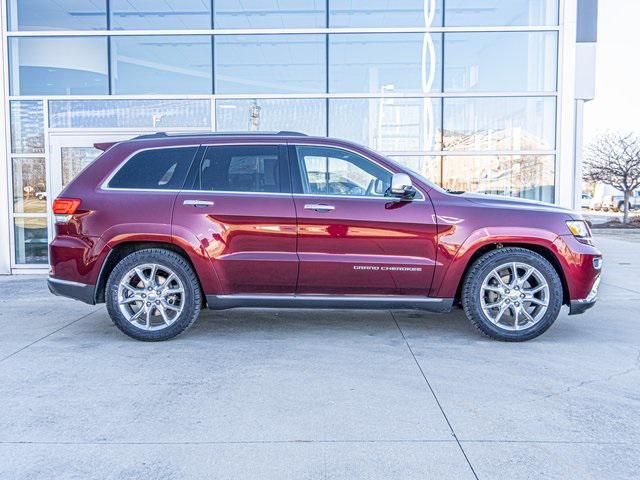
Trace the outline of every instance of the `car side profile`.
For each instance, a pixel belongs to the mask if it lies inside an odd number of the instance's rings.
[[[51,268],[48,283],[51,292],[93,304],[104,303],[117,328],[135,339],[150,341],[171,339],[192,325],[203,307],[219,310],[240,307],[299,308],[419,309],[444,313],[459,305],[478,330],[497,340],[520,341],[531,339],[548,330],[566,304],[570,314],[582,313],[595,303],[603,258],[592,240],[590,229],[579,213],[541,202],[447,191],[384,156],[350,142],[286,132],[250,134],[152,134],[117,143],[95,145],[105,151],[89,165],[54,200],[55,236],[49,247]]]

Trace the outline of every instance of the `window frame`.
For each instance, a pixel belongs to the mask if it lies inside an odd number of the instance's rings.
[[[371,199],[388,201],[402,201],[401,197],[387,196],[370,196],[365,195],[361,196],[328,194],[316,193],[305,193],[302,180],[302,173],[296,147],[308,147],[327,148],[337,150],[341,150],[350,154],[358,156],[393,175],[396,173],[406,173],[414,181],[413,175],[408,171],[395,172],[387,166],[356,150],[341,146],[326,144],[295,142],[288,143],[288,153],[291,172],[291,178],[293,189],[293,195],[297,197],[312,197],[329,198],[352,199]],[[426,196],[424,192],[414,184],[413,186],[416,191],[416,195],[410,201],[425,201]]]
[[[271,195],[283,195],[290,196],[292,193],[291,171],[290,173],[288,154],[286,144],[281,142],[260,142],[256,143],[248,142],[234,142],[230,143],[201,144],[198,152],[191,164],[182,192],[212,195],[252,195],[256,196]],[[278,161],[278,171],[280,179],[280,192],[221,191],[217,190],[205,190],[197,188],[197,183],[200,173],[201,163],[205,156],[208,148],[227,148],[230,147],[277,147]]]
[[[202,147],[200,143],[195,144],[175,145],[167,145],[152,147],[139,148],[132,152],[114,169],[101,184],[99,189],[105,191],[120,191],[135,192],[178,193],[184,188],[189,177],[195,159],[200,157]],[[181,188],[175,189],[146,188],[134,187],[136,188],[120,187],[110,187],[109,183],[129,161],[138,154],[146,151],[155,150],[177,149],[178,148],[196,148],[196,151],[188,166],[186,175]]]

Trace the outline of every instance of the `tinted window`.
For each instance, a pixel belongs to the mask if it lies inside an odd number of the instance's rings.
[[[445,7],[445,26],[463,26],[472,25],[476,26],[527,25],[558,25],[558,0],[510,0],[506,1],[496,0],[447,0]]]
[[[200,165],[196,182],[196,189],[201,190],[228,192],[278,192],[283,191],[282,175],[278,152],[279,147],[275,145],[259,146],[247,145],[245,146],[224,146],[208,147]]]
[[[326,136],[326,99],[288,99],[222,99],[216,100],[216,130],[220,132],[229,131],[276,131],[285,130],[302,132],[311,135]]]
[[[107,28],[106,15],[106,0],[8,0],[7,5],[9,26],[11,30],[33,31],[38,30],[101,30]]]
[[[326,43],[324,35],[223,35],[215,37],[215,93],[225,94],[272,93],[324,93],[326,89]]]
[[[192,160],[197,150],[197,146],[186,148],[170,148],[145,150],[134,155],[116,174],[109,183],[109,188],[161,189],[180,189],[183,185]]]
[[[557,32],[466,32],[445,34],[445,44],[446,58],[444,74],[444,89],[449,92],[554,91],[556,87],[557,45]]]
[[[356,154],[340,149],[323,147],[297,146],[296,150],[301,176],[303,192],[308,194],[358,196],[384,196],[391,183],[391,173],[367,159]]]
[[[199,36],[120,36],[112,37],[110,46],[112,70],[112,93],[117,94],[180,93],[185,94],[212,93],[211,36]]]
[[[215,28],[223,29],[291,28],[318,28],[325,27],[326,18],[325,7],[325,0],[214,0],[215,16]]]
[[[329,36],[329,92],[352,93],[360,93],[428,92],[441,90],[441,49],[442,35],[438,33],[391,33],[377,34],[337,34]]]
[[[195,0],[164,0],[160,2],[145,0],[110,0],[110,7],[111,19],[110,28],[116,30],[140,29],[145,30],[184,29],[211,29],[211,7],[209,1]]]
[[[75,95],[108,94],[108,74],[107,41],[106,37],[70,37],[14,37],[9,39],[10,91],[12,95]]]

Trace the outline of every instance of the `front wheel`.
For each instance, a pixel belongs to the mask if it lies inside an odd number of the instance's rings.
[[[491,251],[476,260],[467,273],[462,288],[462,304],[467,317],[482,332],[492,338],[504,341],[525,341],[541,335],[553,324],[559,314],[562,305],[563,293],[561,281],[554,267],[541,255],[523,248],[508,247]]]
[[[198,280],[189,263],[182,257],[171,251],[155,248],[141,250],[130,254],[121,260],[112,271],[107,282],[106,300],[108,312],[114,323],[121,331],[133,338],[145,341],[158,341],[170,339],[183,332],[193,324],[199,315],[202,299]]]

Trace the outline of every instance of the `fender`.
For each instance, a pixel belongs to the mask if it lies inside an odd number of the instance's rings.
[[[486,227],[475,230],[459,244],[454,233],[450,235],[445,234],[440,237],[438,244],[438,257],[439,261],[435,271],[433,285],[437,290],[434,296],[442,298],[449,298],[454,297],[471,258],[481,248],[486,246],[500,243],[509,244],[536,245],[550,250],[565,269],[556,242],[557,234],[547,230],[529,227],[522,227],[504,226],[502,227]]]

